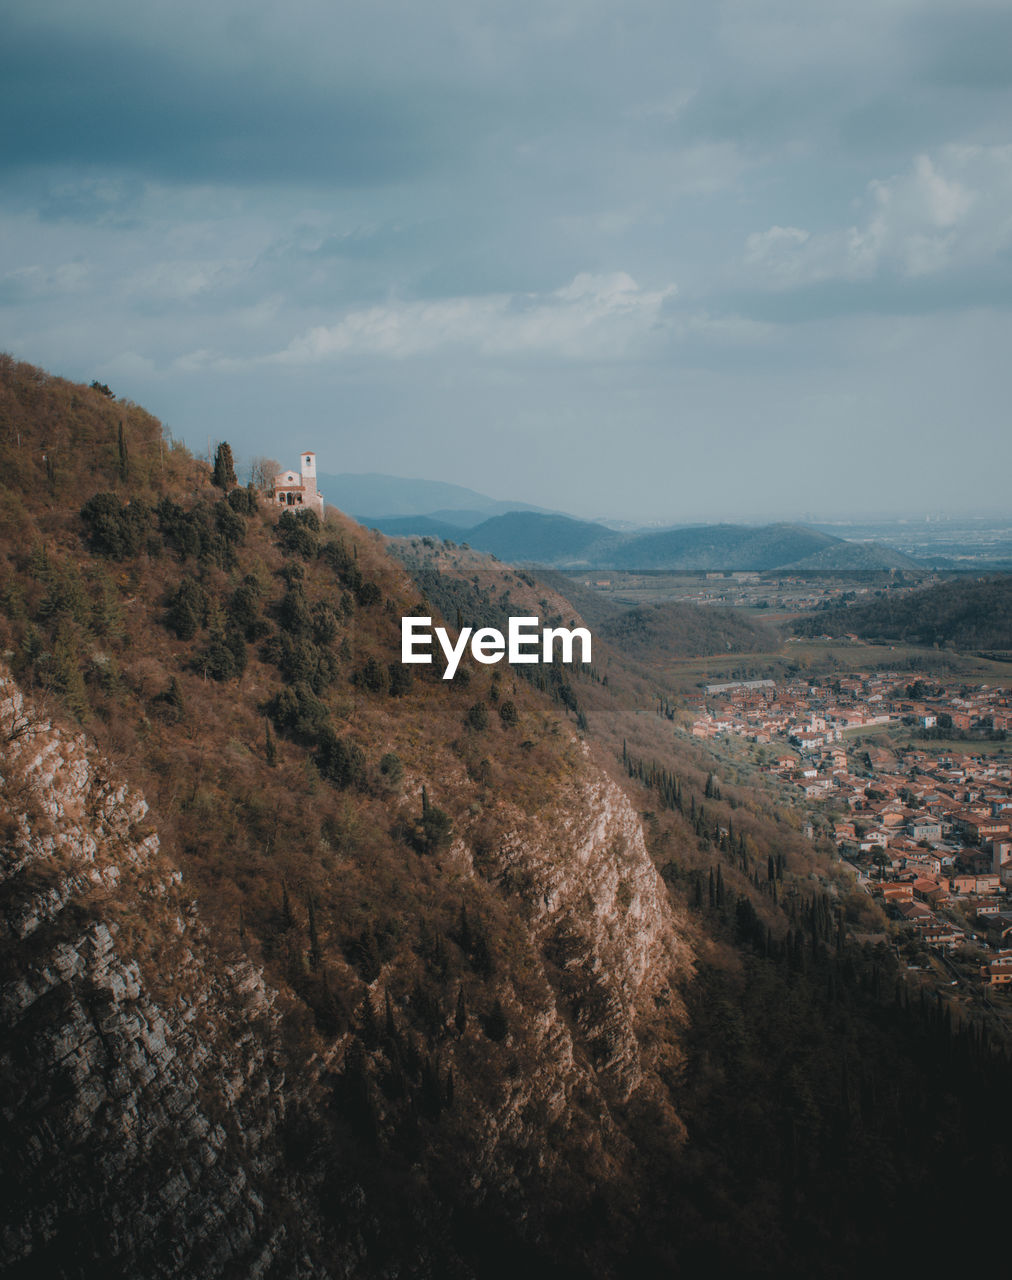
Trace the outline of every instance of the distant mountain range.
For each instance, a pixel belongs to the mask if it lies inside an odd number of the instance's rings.
[[[351,514],[362,523],[375,527],[377,519],[426,516],[450,528],[470,528],[493,516],[515,511],[546,512],[547,509],[516,501],[497,500],[465,487],[446,482],[403,478],[377,473],[344,473],[335,475],[321,473],[318,477],[319,488],[328,502]],[[407,532],[420,532],[413,526]]]
[[[832,534],[800,525],[782,523],[755,527],[729,524],[685,526],[659,530],[617,530],[597,521],[588,521],[525,504],[493,499],[470,489],[442,482],[403,479],[374,473],[365,475],[320,476],[320,483],[328,501],[353,514],[362,523],[391,536],[423,536],[462,542],[504,560],[552,567],[627,570],[838,570],[924,568],[923,562],[875,543],[850,543]]]

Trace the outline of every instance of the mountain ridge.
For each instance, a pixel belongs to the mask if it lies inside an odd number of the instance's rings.
[[[762,526],[725,524],[676,526],[666,529],[625,532],[565,515],[512,511],[488,519],[468,529],[458,529],[446,523],[423,516],[367,520],[368,525],[391,537],[429,536],[463,542],[506,561],[536,564],[552,568],[579,568],[642,571],[669,570],[751,571],[818,569],[920,568],[919,562],[898,552],[872,544],[852,544],[804,526],[780,522]]]

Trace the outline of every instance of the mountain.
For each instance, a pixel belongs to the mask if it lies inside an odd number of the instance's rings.
[[[805,556],[822,550],[833,542],[831,538],[796,525],[776,524],[756,528],[732,525],[691,527],[641,535],[626,542],[619,550],[612,567],[621,568],[736,570],[765,570],[792,566]]]
[[[964,1235],[932,1230],[984,1168],[997,1199],[1008,1189],[1007,1063],[1001,1020],[921,996],[904,951],[866,939],[887,927],[880,908],[804,830],[793,804],[739,752],[726,762],[688,736],[661,677],[624,660],[634,632],[596,638],[593,664],[494,665],[466,656],[456,677],[400,662],[400,618],[426,613],[449,628],[499,626],[516,613],[578,626],[576,608],[533,574],[458,545],[398,542],[397,551],[341,513],[279,513],[250,488],[223,488],[140,407],[0,356],[0,1271],[16,1280],[413,1277],[417,1280],[756,1274],[841,1277],[868,1265],[924,1269],[965,1258]],[[663,641],[665,614],[643,621]]]
[[[356,516],[363,524],[376,525],[378,520],[390,517],[424,516],[460,527],[472,527],[491,516],[511,511],[542,512],[546,509],[521,502],[497,500],[465,487],[446,482],[396,477],[379,473],[321,474],[318,478],[319,487],[328,502]]]
[[[804,556],[791,567],[799,570],[820,571],[848,571],[898,569],[926,569],[926,562],[892,548],[875,543],[858,543],[844,542],[832,545]]]
[[[494,554],[501,560],[549,566],[639,571],[678,570],[708,571],[798,569],[853,569],[919,567],[916,561],[890,549],[851,543],[801,526],[784,524],[755,527],[731,525],[693,526],[646,532],[620,532],[595,522],[577,520],[567,516],[515,511],[488,519],[465,531],[420,517],[372,521],[380,531],[392,536],[432,536],[466,540],[468,545]]]

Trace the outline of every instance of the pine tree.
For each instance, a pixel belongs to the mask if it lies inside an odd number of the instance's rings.
[[[226,492],[235,487],[237,482],[232,452],[230,446],[227,442],[221,442],[216,451],[212,479],[212,483]]]

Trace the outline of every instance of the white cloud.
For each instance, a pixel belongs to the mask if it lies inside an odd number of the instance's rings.
[[[664,324],[662,312],[665,301],[676,292],[674,285],[658,290],[643,290],[627,273],[619,272],[605,275],[579,274],[567,285],[550,293],[492,294],[425,301],[398,302],[350,311],[334,324],[314,327],[271,358],[279,363],[308,364],[356,355],[375,355],[400,358],[431,353],[446,348],[469,350],[486,357],[545,354],[570,359],[607,359],[628,354],[649,344]]]
[[[950,268],[971,268],[984,265],[1012,243],[1012,219],[1008,212],[1012,195],[1012,146],[948,146],[934,156],[918,155],[908,171],[869,183],[866,197],[867,213],[862,223],[817,234],[795,226],[773,226],[768,231],[749,234],[745,243],[745,262],[766,285],[783,288],[833,279],[864,280],[887,272],[912,278],[938,273]]]

